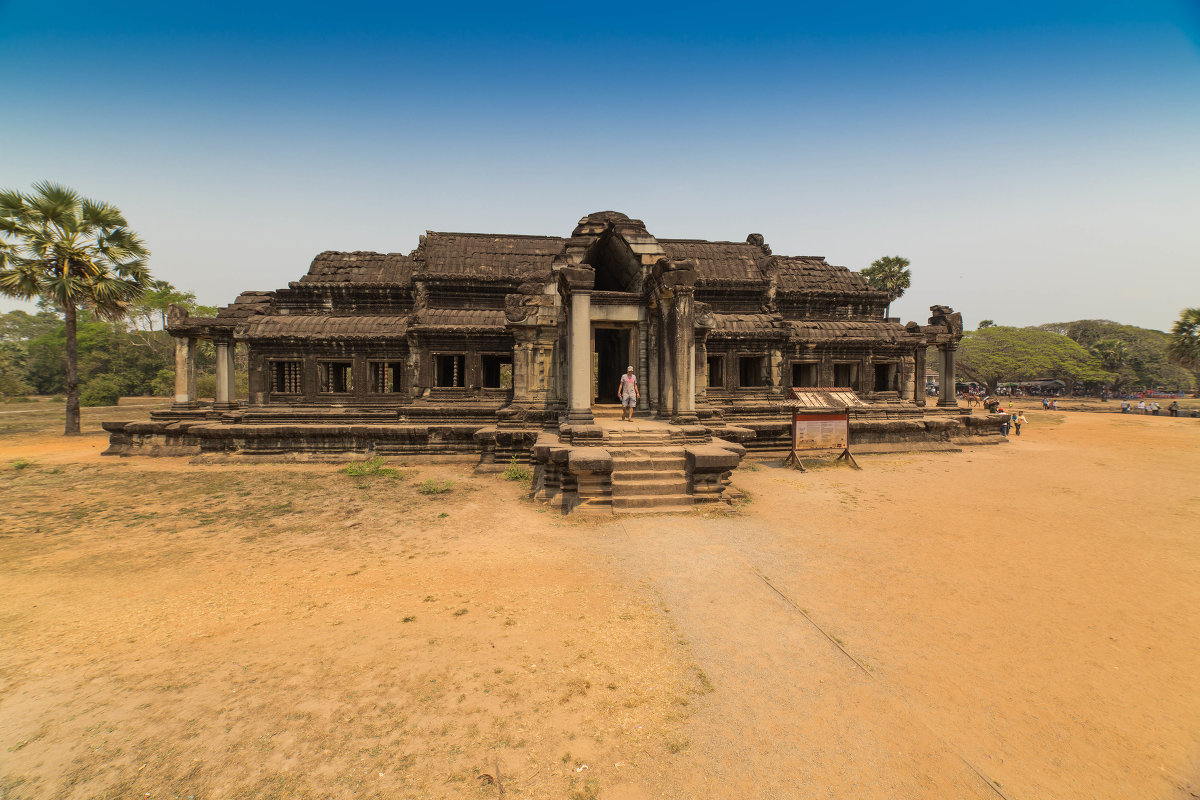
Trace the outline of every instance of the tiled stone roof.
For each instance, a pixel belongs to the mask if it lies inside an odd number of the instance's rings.
[[[754,332],[771,328],[777,323],[781,322],[780,318],[769,314],[723,314],[717,313],[712,315],[714,322],[713,331],[730,332]]]
[[[338,316],[316,315],[284,315],[252,318],[247,327],[246,338],[252,340],[298,339],[305,340],[348,340],[404,337],[407,332],[407,318],[402,316]]]
[[[412,263],[408,255],[396,253],[379,253],[362,251],[348,252],[325,251],[316,256],[310,265],[309,272],[301,278],[300,283],[333,283],[344,282],[406,285],[410,282]]]
[[[861,275],[846,268],[829,264],[821,257],[777,257],[774,262],[778,277],[778,289],[785,291],[856,293],[870,291]]]
[[[413,323],[414,328],[425,329],[477,331],[503,330],[506,323],[504,310],[486,309],[431,308],[425,308],[418,313]]]
[[[787,324],[791,327],[795,338],[808,341],[823,341],[836,340],[882,342],[898,342],[910,336],[902,325],[896,322],[878,321],[828,321],[788,320]]]
[[[559,237],[430,232],[422,238],[421,244],[413,254],[415,271],[420,277],[457,276],[482,279],[503,279],[524,280],[530,277],[548,275],[553,257],[563,251],[566,240]]]
[[[698,264],[697,278],[701,281],[762,281],[764,276],[759,265],[766,257],[761,247],[747,243],[660,239],[659,243],[669,259],[695,259]]]
[[[239,294],[234,303],[219,309],[217,315],[217,319],[243,319],[269,311],[271,300],[275,297],[273,292],[250,291]]]

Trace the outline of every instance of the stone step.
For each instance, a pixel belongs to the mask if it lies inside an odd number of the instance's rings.
[[[681,514],[693,512],[696,507],[690,504],[684,505],[665,505],[652,507],[638,508],[632,508],[618,507],[614,505],[612,509],[612,514],[637,514],[641,515],[660,514]]]
[[[665,479],[643,480],[624,482],[612,481],[612,498],[622,498],[650,496],[658,497],[687,494],[687,478],[667,478]]]
[[[686,472],[681,469],[662,470],[648,469],[644,470],[638,469],[613,469],[612,478],[613,483],[644,480],[677,479],[686,480]]]
[[[635,496],[613,496],[611,501],[614,512],[621,510],[643,510],[667,507],[693,508],[693,496],[682,493]]]
[[[622,472],[635,471],[682,471],[686,469],[686,460],[683,456],[674,458],[653,458],[649,457],[627,458],[613,457],[613,470]]]

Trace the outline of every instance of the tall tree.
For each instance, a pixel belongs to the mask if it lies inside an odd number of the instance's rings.
[[[1171,360],[1180,366],[1194,372],[1200,372],[1200,307],[1183,309],[1179,318],[1173,325],[1168,346],[1168,353]]]
[[[885,318],[890,312],[890,303],[902,296],[911,284],[910,260],[900,256],[884,256],[872,262],[870,266],[862,270],[861,274],[871,289],[887,292],[889,300],[885,312]]]
[[[150,276],[146,261],[149,253],[139,236],[130,229],[121,211],[111,204],[84,198],[68,187],[41,181],[28,194],[13,190],[0,191],[0,294],[25,299],[40,298],[54,304],[64,315],[66,342],[66,385],[67,391],[65,435],[80,433],[77,340],[77,313],[82,307],[103,318],[119,319],[127,313],[130,303],[142,294]]]
[[[1000,381],[1022,381],[1046,378],[1062,379],[1069,390],[1076,382],[1108,382],[1113,376],[1101,368],[1098,358],[1066,336],[1036,329],[994,326],[966,334],[959,347],[957,366],[959,373],[968,378],[984,384],[994,394]]]
[[[1116,371],[1126,364],[1130,356],[1130,348],[1124,341],[1117,339],[1104,339],[1096,342],[1089,349],[1091,353],[1098,357],[1103,368],[1110,371]]]

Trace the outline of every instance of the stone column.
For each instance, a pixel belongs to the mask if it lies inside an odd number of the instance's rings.
[[[589,267],[562,267],[559,271],[560,289],[569,299],[567,326],[568,330],[567,422],[571,424],[591,424],[595,421],[591,413],[593,364],[591,341],[590,298],[595,279],[595,272]]]
[[[659,403],[659,413],[671,417],[675,415],[675,387],[676,386],[674,341],[670,334],[671,313],[668,307],[663,304],[659,318],[660,386]]]
[[[215,339],[214,344],[216,351],[216,385],[214,410],[232,410],[237,408],[236,396],[234,384],[235,369],[234,364],[234,343],[226,339]]]
[[[649,404],[653,383],[650,376],[649,341],[649,325],[647,320],[640,320],[637,327],[638,345],[638,359],[636,363],[638,371],[639,380],[643,382],[640,397],[637,404],[637,409],[641,411],[649,410]]]
[[[673,369],[672,414],[671,421],[686,422],[695,420],[695,369],[694,334],[694,293],[690,286],[678,288],[674,294],[671,312],[672,363]]]
[[[708,376],[707,369],[707,332],[698,338],[695,343],[695,352],[694,381],[697,387],[696,396],[698,400],[706,401],[707,397]]]
[[[196,400],[195,349],[195,339],[185,336],[176,336],[175,341],[175,392],[173,409],[180,410],[187,410],[196,408],[198,404]]]
[[[648,381],[645,395],[648,399],[650,410],[656,413],[661,407],[660,389],[662,381],[661,377],[659,353],[661,348],[657,315],[652,315],[646,320],[647,358],[647,369]]]
[[[948,343],[940,346],[941,363],[940,381],[940,395],[938,405],[942,407],[957,407],[957,402],[955,390],[955,358],[957,346],[955,343]]]
[[[914,397],[916,406],[925,406],[927,401],[925,375],[927,368],[926,362],[927,354],[927,346],[923,344],[916,348],[915,354],[915,388]]]
[[[591,413],[592,373],[592,360],[589,346],[591,341],[590,318],[590,291],[573,290],[571,295],[569,329],[569,388],[568,421],[575,423],[589,423],[594,420]]]

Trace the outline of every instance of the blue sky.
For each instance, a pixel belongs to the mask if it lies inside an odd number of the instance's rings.
[[[892,309],[905,319],[924,319],[932,302],[954,305],[972,325],[982,317],[1017,325],[1096,316],[1163,329],[1200,297],[1200,9],[1196,2],[751,4],[530,4],[205,3],[58,3],[0,0],[0,51],[9,88],[0,111],[0,186],[21,187],[49,178],[118,204],[152,248],[154,271],[211,304],[230,302],[241,290],[278,288],[301,276],[314,254],[325,249],[409,251],[425,229],[567,234],[581,215],[610,207],[640,218],[659,236],[740,240],[760,231],[778,254],[816,254],[858,270],[880,255],[899,253],[913,260],[914,287]]]

